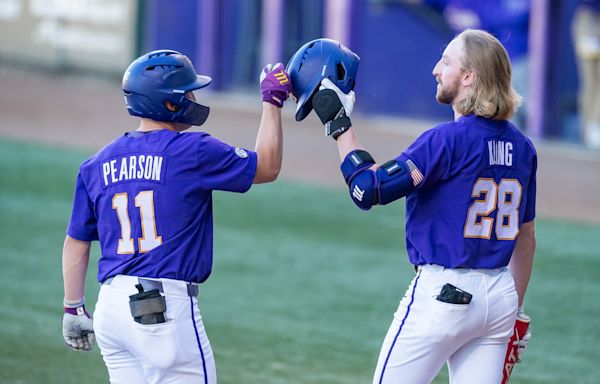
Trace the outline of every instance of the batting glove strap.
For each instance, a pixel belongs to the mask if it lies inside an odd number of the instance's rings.
[[[352,126],[350,118],[346,115],[344,109],[341,109],[335,119],[325,124],[325,132],[327,136],[331,136],[335,140],[337,140],[339,136],[348,130]]]
[[[340,167],[342,173],[345,181],[347,185],[350,185],[352,181],[356,176],[360,172],[371,167],[371,166],[375,164],[375,161],[371,155],[367,151],[363,150],[354,150],[346,155]]]
[[[84,315],[90,318],[90,316],[86,309],[84,305],[74,308],[68,307],[64,307],[64,313],[72,315],[79,316]]]
[[[285,92],[279,91],[262,91],[261,96],[262,94],[262,101],[267,102],[279,108],[282,108],[285,100],[286,100],[288,96]]]

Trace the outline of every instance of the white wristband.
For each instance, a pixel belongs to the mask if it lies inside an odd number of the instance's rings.
[[[70,300],[64,299],[63,302],[63,306],[66,308],[75,308],[83,306],[85,303],[85,297],[82,297],[82,298],[75,300]]]

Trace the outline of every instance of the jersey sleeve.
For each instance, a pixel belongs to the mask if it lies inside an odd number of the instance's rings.
[[[256,152],[241,148],[231,146],[209,135],[202,137],[198,150],[200,165],[201,181],[204,188],[211,190],[220,190],[234,192],[245,192],[251,187],[256,173],[257,165],[257,156]]]
[[[533,159],[533,163],[531,176],[529,184],[527,190],[527,197],[526,204],[524,212],[523,222],[528,222],[534,220],[535,216],[536,204],[536,184],[537,162],[537,155],[534,155]]]
[[[90,198],[86,187],[80,172],[77,177],[71,215],[67,231],[69,236],[82,241],[91,241],[98,240],[97,222],[92,202]]]
[[[450,172],[452,152],[444,131],[437,127],[425,132],[412,143],[398,158],[406,162],[409,160],[416,166],[416,170],[412,170],[414,181],[422,180],[417,186],[417,188],[426,187],[431,185],[442,179],[447,178]]]

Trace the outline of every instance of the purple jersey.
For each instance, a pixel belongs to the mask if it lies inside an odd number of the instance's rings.
[[[451,268],[496,268],[508,265],[521,224],[533,220],[535,213],[537,154],[532,143],[511,122],[494,120],[469,115],[461,117],[457,121],[442,124],[424,133],[398,158],[404,160],[412,160],[422,174],[423,180],[407,198],[406,225],[406,240],[409,259],[414,265],[435,264]]]
[[[102,282],[109,277],[120,274],[157,278],[167,278],[200,283],[207,279],[211,272],[213,243],[212,190],[244,192],[250,188],[256,172],[257,157],[255,152],[229,146],[205,133],[180,133],[164,129],[147,133],[131,132],[124,134],[81,165],[77,179],[72,212],[67,234],[73,238],[85,241],[99,240],[102,254],[99,261],[98,280]]]

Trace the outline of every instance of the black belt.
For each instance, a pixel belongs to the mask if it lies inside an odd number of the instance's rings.
[[[137,277],[139,284],[141,284],[145,291],[149,291],[153,289],[158,289],[160,293],[164,293],[163,285],[160,280],[147,279],[142,277]],[[187,289],[187,293],[189,297],[196,297],[198,294],[198,284],[186,283]],[[115,276],[108,278],[102,282],[102,285],[110,285]]]

